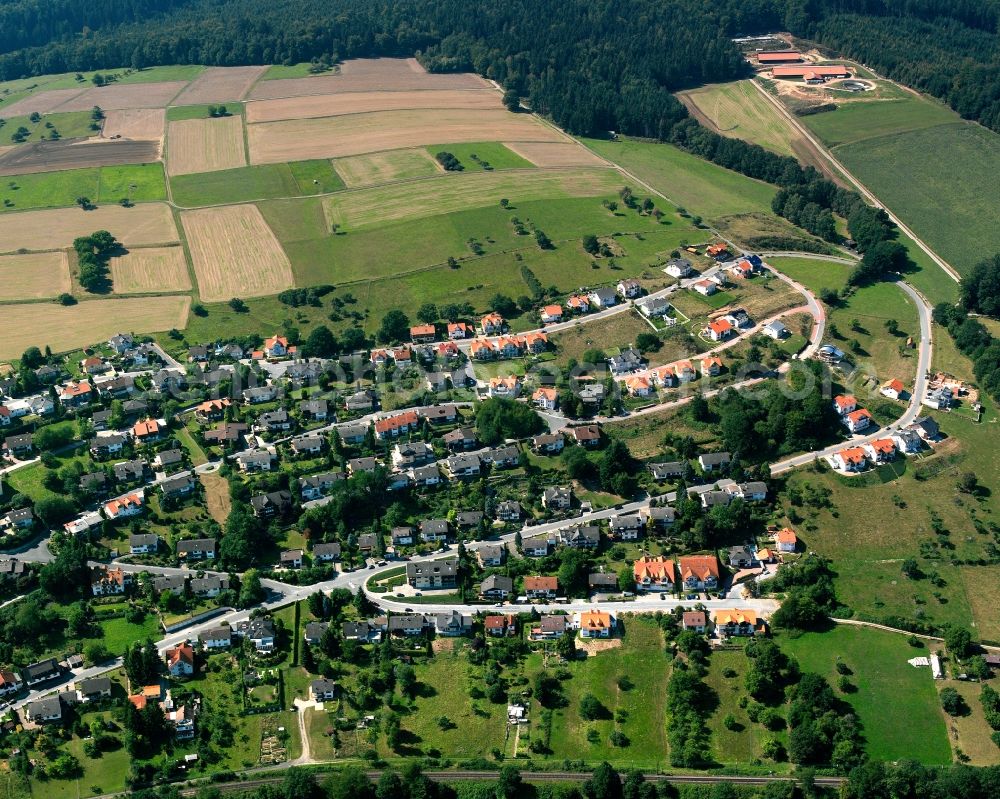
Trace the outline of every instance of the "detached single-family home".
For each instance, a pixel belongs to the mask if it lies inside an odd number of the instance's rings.
[[[553,614],[543,616],[537,625],[532,628],[529,635],[532,640],[554,640],[562,637],[569,628],[569,617],[561,614]]]
[[[696,292],[705,296],[709,296],[717,292],[717,284],[710,280],[706,279],[695,282],[691,287]]]
[[[282,551],[279,556],[279,564],[281,568],[295,569],[302,568],[304,552],[300,549]]]
[[[618,296],[615,288],[609,287],[603,287],[593,290],[588,296],[589,301],[592,306],[598,308],[606,308],[614,306],[618,303]]]
[[[136,493],[122,496],[108,502],[103,506],[104,514],[109,520],[114,521],[139,515],[143,512],[144,501],[142,495]]]
[[[625,298],[630,299],[638,297],[642,292],[642,285],[637,279],[629,278],[619,281],[616,287],[618,293]]]
[[[214,559],[216,556],[217,543],[215,538],[203,538],[199,539],[191,539],[183,540],[178,542],[176,548],[178,558],[182,560],[191,560]]]
[[[204,631],[199,634],[199,641],[203,649],[210,651],[228,649],[232,643],[232,629],[227,624]]]
[[[609,613],[591,610],[582,612],[578,616],[576,623],[580,631],[580,638],[610,638],[614,630],[614,619]]]
[[[761,481],[749,481],[751,482],[738,483],[727,486],[724,490],[735,497],[738,497],[746,501],[763,501],[767,496],[767,487],[765,483]]]
[[[492,335],[502,333],[506,324],[504,317],[500,313],[493,312],[482,317],[480,321],[480,326],[484,335]]]
[[[322,435],[314,434],[308,434],[292,439],[290,446],[292,451],[295,456],[314,456],[322,453],[325,447],[325,440]]]
[[[425,542],[434,543],[448,540],[449,534],[449,522],[445,519],[431,519],[420,522],[420,533],[421,539]]]
[[[719,610],[713,612],[715,629],[719,636],[725,638],[740,636],[752,636],[764,629],[763,622],[753,610],[741,609]]]
[[[256,449],[254,450],[248,450],[238,453],[235,459],[240,470],[245,473],[267,472],[271,471],[275,456],[273,451],[269,449]]]
[[[647,297],[636,301],[635,305],[643,315],[649,318],[667,316],[671,308],[670,303],[663,297]]]
[[[882,464],[890,461],[894,459],[896,452],[896,445],[892,438],[884,438],[880,439],[876,439],[864,445],[864,450],[867,458],[875,464]]]
[[[788,528],[784,528],[775,533],[775,541],[776,547],[779,552],[795,552],[798,545],[798,538],[794,531]]]
[[[844,422],[851,433],[858,433],[868,428],[872,422],[872,417],[869,411],[863,408],[858,409],[849,413],[844,416]]]
[[[326,632],[330,627],[330,622],[318,622],[314,621],[306,624],[304,630],[303,637],[306,643],[313,645],[319,644]]]
[[[555,410],[558,399],[558,393],[556,389],[551,387],[540,387],[533,392],[532,397],[532,401],[535,406],[543,410]]]
[[[24,684],[21,678],[14,672],[8,669],[0,669],[0,696],[18,692]]]
[[[504,599],[513,592],[513,582],[511,578],[500,575],[490,575],[482,581],[479,592],[481,596],[491,599]]]
[[[335,484],[345,479],[345,473],[339,472],[326,472],[299,478],[299,482],[300,494],[303,500],[314,500],[327,495]]]
[[[414,542],[414,528],[406,526],[402,526],[393,528],[390,533],[390,538],[391,542],[394,547],[403,546],[411,546]]]
[[[91,572],[91,587],[93,596],[107,596],[124,594],[133,581],[132,574],[124,572],[121,568],[102,565],[93,568]]]
[[[611,517],[609,521],[609,532],[612,538],[623,541],[628,541],[637,540],[640,536],[644,527],[644,523],[642,517],[637,513],[632,514],[622,514]]]
[[[548,509],[564,510],[570,508],[572,504],[572,489],[568,487],[552,487],[544,490],[542,500],[542,506]]]
[[[336,698],[337,694],[337,683],[331,680],[324,678],[320,678],[310,682],[310,696],[313,701],[320,702]]]
[[[498,637],[513,636],[517,634],[516,619],[513,615],[507,614],[501,615],[487,615],[484,620],[484,630],[487,635],[493,637]]]
[[[471,616],[464,615],[456,611],[445,613],[435,614],[433,618],[433,626],[436,634],[440,636],[453,637],[464,635],[471,630],[473,622]]]
[[[62,719],[62,715],[63,707],[60,695],[53,695],[30,702],[25,707],[25,713],[27,720],[35,724],[42,724],[54,721],[58,721]]]
[[[676,568],[673,560],[662,556],[653,557],[643,556],[635,561],[633,565],[633,573],[636,589],[646,591],[661,591],[672,592],[676,584]]]
[[[150,533],[148,534],[134,534],[130,535],[129,540],[130,554],[134,555],[154,553],[158,550],[160,542],[159,536],[155,534]]]
[[[558,578],[554,576],[525,576],[524,583],[525,595],[530,599],[536,599],[555,598],[558,592]]]
[[[546,536],[542,535],[522,540],[522,551],[525,557],[544,557],[548,555],[553,542]]]
[[[693,266],[690,260],[681,258],[677,258],[669,261],[663,271],[668,275],[679,279],[688,277],[693,274]]]
[[[718,559],[715,555],[690,555],[679,558],[679,567],[682,581],[685,590],[709,591],[714,590],[719,586],[720,575]]]
[[[905,454],[912,454],[920,451],[922,447],[921,439],[918,433],[913,429],[908,427],[894,433],[891,438],[899,451]]]
[[[55,658],[49,658],[47,659],[27,666],[21,671],[21,676],[25,684],[30,687],[40,684],[56,677],[61,673],[61,669]]]
[[[588,575],[588,588],[591,592],[608,593],[616,593],[618,590],[618,578],[616,574],[612,573],[592,573]]]
[[[190,581],[190,589],[192,594],[199,597],[214,598],[224,591],[228,590],[230,585],[228,576],[209,576],[194,578]]]
[[[249,621],[244,628],[241,624],[245,636],[251,643],[258,652],[269,652],[273,651],[275,644],[275,630],[273,622],[270,618],[259,617]]]
[[[852,395],[836,395],[833,400],[834,408],[841,416],[845,416],[850,413],[854,412],[857,408],[857,399]]]
[[[831,459],[835,468],[842,471],[851,472],[859,472],[865,469],[867,465],[867,459],[864,449],[860,447],[854,447],[841,450],[834,454]]]
[[[254,515],[259,518],[270,518],[284,515],[291,511],[293,504],[291,493],[286,490],[280,490],[252,497],[250,502]]]
[[[333,562],[339,559],[341,555],[341,544],[338,542],[328,542],[326,543],[319,543],[314,545],[311,554],[314,562],[323,563]]]
[[[700,634],[705,632],[707,625],[706,613],[703,611],[685,611],[682,616],[682,629],[688,631],[692,631]]]
[[[562,306],[559,304],[551,304],[543,307],[540,313],[541,321],[546,324],[553,323],[561,321],[563,312]]]
[[[427,323],[410,327],[410,337],[412,342],[418,344],[429,343],[434,341],[436,337],[436,330],[434,324]]]
[[[716,342],[726,340],[736,332],[733,326],[726,318],[721,318],[712,321],[701,331],[712,340]]]
[[[600,445],[601,441],[601,430],[599,426],[595,424],[589,424],[572,427],[571,432],[576,443],[589,448],[594,448]]]
[[[173,677],[191,676],[195,670],[195,656],[194,649],[189,643],[184,643],[175,647],[167,649],[165,653],[165,660],[168,673]]]
[[[453,588],[456,584],[458,568],[458,558],[447,558],[442,560],[418,562],[407,562],[406,567],[407,582],[413,587],[420,589],[445,588]]]
[[[701,469],[706,473],[710,473],[729,465],[731,461],[731,453],[727,452],[716,452],[714,453],[704,453],[698,456],[698,462]]]
[[[791,334],[786,326],[779,320],[775,320],[762,327],[760,332],[764,335],[775,340],[780,340]]]

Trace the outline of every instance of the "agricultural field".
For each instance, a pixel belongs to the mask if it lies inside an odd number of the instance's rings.
[[[752,78],[731,83],[709,85],[681,93],[677,96],[689,109],[694,117],[711,129],[727,137],[738,138],[761,146],[781,155],[797,156],[797,151],[802,149],[801,139],[753,84]]]
[[[171,104],[173,100],[186,85],[186,81],[172,81],[133,83],[119,81],[108,85],[88,89],[58,106],[58,111],[90,111],[95,105],[106,111],[111,110],[142,108],[164,108]]]
[[[748,178],[686,153],[671,145],[628,140],[614,141],[591,139],[583,139],[586,145],[603,157],[638,175],[675,204],[713,221],[726,216],[749,213],[771,214],[770,203],[777,190],[774,186]]]
[[[381,111],[424,109],[451,109],[455,108],[493,110],[502,108],[500,95],[493,89],[472,90],[382,91],[358,92],[285,98],[250,102],[246,107],[247,123],[273,122],[283,120],[316,118]]]
[[[178,235],[169,207],[160,203],[145,203],[130,209],[115,205],[101,206],[88,212],[77,208],[29,211],[9,216],[11,221],[0,226],[0,253],[13,252],[19,249],[37,251],[70,247],[75,238],[90,234],[97,230],[108,230],[127,247],[134,246],[174,243],[178,241]]]
[[[858,99],[840,103],[834,111],[807,115],[800,118],[803,124],[818,136],[828,148],[887,135],[928,128],[956,121],[957,115],[944,105],[928,98],[907,95],[898,99],[878,100]]]
[[[181,216],[199,286],[200,297],[208,301],[226,300],[233,297],[252,297],[278,293],[294,284],[291,265],[279,242],[256,207],[252,205],[237,205],[225,207],[183,212]]]
[[[456,109],[406,110],[378,112],[319,119],[292,120],[248,125],[248,138],[251,163],[273,163],[314,158],[331,158],[378,151],[430,145],[440,141],[455,142],[480,142],[487,133],[491,139],[506,141],[563,141],[562,134],[526,115],[516,115],[503,110],[472,110]]]
[[[80,346],[81,342],[90,342],[105,339],[123,329],[149,333],[185,327],[191,300],[186,295],[142,298],[94,300],[67,307],[54,304],[14,304],[3,306],[5,333],[0,339],[0,358],[15,358],[30,346],[51,347],[53,351],[68,351]]]
[[[274,198],[304,196],[333,192],[344,188],[344,183],[328,160],[317,160],[245,167],[209,172],[172,176],[170,180],[171,195],[175,204],[186,208],[247,202]]]
[[[123,198],[130,198],[132,202],[147,203],[167,199],[162,164],[154,164],[94,167],[5,177],[0,178],[0,213],[41,208],[67,207],[67,213],[83,214],[79,209],[69,209],[78,197],[85,196],[93,202],[116,203]],[[92,214],[98,211],[87,211]]]
[[[158,141],[164,137],[166,114],[164,109],[127,109],[121,110],[107,111],[103,125],[102,136],[109,139],[118,136],[125,139],[152,140]]]
[[[464,171],[483,171],[532,168],[534,164],[515,153],[505,145],[495,142],[481,142],[431,145],[425,148],[430,155],[435,156],[440,152],[450,152],[462,165]]]
[[[210,67],[201,72],[173,101],[173,105],[190,105],[202,103],[213,103],[237,101],[243,99],[252,86],[269,67],[263,66],[250,66],[248,67]]]
[[[62,252],[48,252],[32,254],[19,254],[0,256],[0,301],[50,298],[70,290],[71,284],[67,256]]]
[[[952,758],[943,714],[929,668],[917,669],[906,663],[909,658],[927,654],[926,649],[916,650],[907,644],[906,636],[869,629],[838,626],[828,632],[804,634],[779,640],[782,650],[796,659],[803,670],[820,674],[834,687],[840,679],[835,664],[841,660],[853,672],[847,677],[857,690],[840,696],[855,709],[863,727],[867,752],[874,760],[891,761],[907,758],[930,765],[952,763]]]
[[[106,141],[92,139],[76,143],[65,141],[45,141],[16,147],[0,156],[0,175],[23,175],[31,173],[46,173],[79,168],[109,166],[128,164],[149,164],[159,159],[159,147],[157,142],[124,140]]]
[[[179,246],[158,248],[154,247],[133,249],[126,254],[112,258],[109,264],[114,293],[119,294],[142,293],[158,293],[176,291],[189,291],[192,287],[183,249]]]
[[[215,119],[192,119],[169,123],[167,140],[167,165],[170,176],[230,169],[243,166],[246,162],[243,134],[243,119],[237,115]]]
[[[4,111],[0,111],[0,116],[5,122],[0,128],[0,145],[19,144],[12,138],[21,127],[29,131],[28,135],[22,139],[22,143],[27,144],[51,138],[53,130],[58,131],[58,136],[63,139],[92,137],[97,133],[90,128],[93,121],[90,113],[85,111],[68,113],[52,113],[44,115],[36,122],[31,121],[30,114],[13,116]]]
[[[608,164],[605,160],[591,151],[576,142],[505,142],[504,146],[534,165],[544,167],[602,166]]]
[[[420,148],[414,148],[365,154],[335,159],[334,166],[346,185],[351,188],[376,185],[424,177],[442,173],[443,169],[428,151]]]
[[[993,200],[993,177],[1000,169],[1000,135],[972,123],[956,122],[862,141],[836,148],[835,153],[854,174],[939,254],[961,272],[968,272],[981,257],[1000,251],[1000,212]]]
[[[403,188],[392,186],[364,189],[332,196],[324,200],[324,212],[329,223],[342,226],[348,230],[416,218],[448,214],[476,207],[498,204],[504,197],[515,203],[544,199],[596,196],[614,193],[623,184],[621,175],[612,169],[578,169],[547,172],[543,171],[516,174],[484,173],[453,174],[409,183]]]

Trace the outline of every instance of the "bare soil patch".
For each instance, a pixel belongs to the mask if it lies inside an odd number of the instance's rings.
[[[389,91],[367,92],[353,92],[336,94],[286,98],[248,103],[246,107],[247,122],[256,123],[295,119],[318,118],[350,114],[392,110],[437,108],[444,109],[462,108],[469,109],[502,109],[500,96],[490,88],[467,90]]]
[[[567,142],[503,142],[504,146],[531,162],[540,167],[581,166],[594,166],[607,165],[606,161],[580,144]]]
[[[78,141],[35,142],[18,147],[0,156],[0,175],[16,175],[47,172],[78,168],[151,163],[159,159],[159,143],[155,141],[97,140],[88,140]]]
[[[184,212],[181,217],[189,245],[202,299],[209,301],[222,301],[237,297],[250,297],[274,294],[294,285],[291,263],[255,205],[237,205]]]
[[[221,525],[225,524],[231,510],[231,503],[228,481],[216,473],[203,473],[198,476],[205,489],[205,497],[208,510],[213,519]]]
[[[215,119],[195,119],[171,122],[168,129],[167,152],[167,167],[170,175],[178,175],[231,169],[246,165],[243,137],[243,123],[240,115]]]
[[[585,652],[589,655],[596,654],[600,652],[622,647],[623,640],[619,638],[613,638],[611,639],[581,639],[577,641],[577,648]]]
[[[178,93],[187,85],[185,81],[126,84],[115,84],[87,90],[70,99],[58,107],[59,112],[89,110],[96,105],[106,111],[111,110],[142,108],[165,108]]]
[[[267,66],[249,66],[247,67],[213,67],[205,70],[180,93],[172,103],[174,105],[189,105],[242,100],[250,88],[267,69]]]
[[[383,152],[352,156],[334,160],[334,168],[348,187],[369,186],[439,173],[444,171],[427,150],[418,148]]]
[[[176,243],[179,239],[169,207],[161,203],[143,203],[127,209],[117,205],[101,206],[88,212],[77,208],[52,209],[12,213],[5,216],[4,223],[0,225],[0,253],[10,253],[18,250],[39,251],[70,247],[74,239],[101,230],[108,230],[127,247],[146,245]]]
[[[428,74],[415,59],[385,59],[361,59],[344,62],[337,74],[288,79],[261,81],[251,90],[250,99],[270,99],[308,95],[331,94],[343,92],[432,90],[439,89],[477,89],[488,88],[492,85],[476,75],[465,73],[443,74]]]
[[[112,258],[110,262],[113,290],[117,294],[169,292],[174,291],[189,291],[192,286],[183,250],[180,246],[168,247],[141,248],[132,250],[123,255]]]
[[[86,88],[71,88],[39,92],[19,100],[3,108],[2,114],[6,118],[29,115],[33,113],[45,114],[52,111],[56,108],[86,91]]]
[[[248,127],[251,163],[273,163],[320,158],[329,158],[449,142],[474,142],[488,140],[546,141],[564,141],[561,134],[526,115],[517,115],[501,110],[452,110],[405,110],[370,113],[323,119],[295,120],[252,125]]]
[[[56,352],[65,352],[108,337],[121,330],[150,333],[185,327],[191,300],[189,296],[166,296],[162,297],[92,300],[66,307],[53,303],[12,304],[3,307],[4,335],[0,337],[0,358],[15,357],[31,346],[43,348],[48,345]]]
[[[20,254],[0,256],[0,299],[11,300],[39,299],[53,297],[70,290],[71,284],[67,257],[64,252],[48,252],[50,253]]]
[[[165,109],[137,109],[113,110],[108,112],[103,126],[103,137],[109,139],[118,136],[124,139],[161,141],[165,131]]]

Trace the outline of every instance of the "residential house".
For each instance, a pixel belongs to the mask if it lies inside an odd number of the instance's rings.
[[[452,588],[456,586],[458,567],[458,559],[453,557],[435,561],[411,562],[406,563],[406,573],[408,584],[417,589]]]
[[[420,344],[433,342],[436,337],[436,330],[434,324],[427,323],[410,327],[410,337],[412,342],[416,344]]]
[[[449,450],[454,451],[468,450],[474,448],[477,443],[475,429],[468,427],[460,427],[450,431],[442,436],[443,443]]]
[[[496,448],[485,450],[480,457],[483,462],[489,464],[492,468],[497,469],[512,468],[518,465],[520,457],[520,453],[517,447],[513,445],[505,445]]]
[[[160,483],[160,487],[165,497],[177,497],[186,495],[193,492],[196,484],[194,479],[190,473],[185,473],[166,480]]]
[[[572,504],[572,489],[568,487],[551,487],[544,490],[542,500],[542,505],[547,509],[562,510],[569,509]]]
[[[71,407],[80,407],[89,403],[93,397],[93,390],[89,381],[72,382],[72,381],[59,388],[59,397],[60,401],[64,406]]]
[[[150,533],[146,534],[133,534],[129,536],[129,542],[130,554],[134,555],[156,553],[160,544],[160,537],[155,534]]]
[[[420,531],[421,539],[427,543],[434,543],[447,541],[449,536],[449,525],[447,519],[431,519],[420,522]]]
[[[110,678],[106,676],[100,676],[78,681],[75,686],[77,697],[80,702],[87,703],[111,697],[112,693],[112,684]]]
[[[363,443],[367,437],[369,427],[364,424],[349,424],[338,428],[336,432],[342,442],[348,445],[357,445]]]
[[[325,440],[322,435],[314,434],[306,434],[292,439],[290,446],[293,453],[296,457],[311,456],[315,456],[321,454],[325,447]]]
[[[901,453],[908,454],[916,453],[920,451],[922,446],[921,439],[918,433],[913,428],[904,428],[892,434],[891,439]]]
[[[556,389],[551,387],[540,387],[533,392],[532,397],[532,402],[538,409],[551,411],[556,409],[558,400],[558,393]]]
[[[648,318],[659,317],[664,317],[668,315],[671,309],[671,305],[667,299],[663,297],[646,297],[636,301],[635,304],[640,313]]]
[[[850,413],[854,412],[857,408],[857,401],[855,397],[851,395],[836,395],[833,400],[834,408],[840,416],[845,416]]]
[[[271,358],[281,358],[295,353],[297,348],[289,345],[286,337],[275,335],[265,340],[263,347],[263,352],[266,357]]]
[[[591,592],[608,593],[615,593],[618,589],[618,577],[613,573],[592,573],[588,575],[588,588]]]
[[[691,260],[680,258],[670,260],[662,271],[668,275],[679,279],[689,277],[694,272]]]
[[[471,337],[475,335],[475,331],[472,326],[464,322],[451,322],[447,324],[447,335],[450,340],[459,340]]]
[[[671,365],[678,382],[683,383],[689,382],[695,379],[696,375],[695,369],[690,360],[683,360]]]
[[[892,438],[883,438],[871,441],[863,446],[867,458],[876,465],[885,463],[894,459],[896,452],[896,446]]]
[[[120,567],[102,566],[94,567],[91,571],[91,587],[93,596],[107,596],[124,594],[133,581],[132,575],[123,571]]]
[[[644,523],[642,517],[637,513],[632,514],[619,514],[611,517],[609,521],[609,530],[610,536],[614,539],[624,541],[632,541],[636,540],[640,537],[644,527]]]
[[[342,634],[345,640],[353,640],[365,643],[376,643],[381,641],[382,633],[387,629],[387,620],[383,618],[373,621],[367,620],[363,620],[359,622],[342,622]]]
[[[33,701],[27,704],[24,709],[27,720],[34,724],[42,724],[54,721],[60,721],[62,718],[63,704],[59,695],[54,695]]]
[[[414,529],[411,527],[396,527],[391,530],[390,537],[391,542],[394,547],[401,546],[411,546],[414,542]]]
[[[231,400],[227,398],[210,399],[197,405],[194,410],[195,417],[198,422],[202,424],[206,424],[210,422],[219,421],[223,419],[227,408],[231,406]]]
[[[425,442],[418,441],[410,443],[397,443],[392,450],[391,459],[394,468],[400,470],[424,464],[434,459],[435,455],[433,448]]]
[[[490,575],[482,581],[479,592],[482,597],[495,600],[498,599],[504,599],[513,592],[513,582],[511,578],[500,575]]]
[[[708,509],[717,506],[726,506],[732,501],[733,497],[728,491],[712,490],[698,493],[697,495],[700,500],[702,507]],[[692,489],[688,493],[694,493]]]
[[[165,656],[167,672],[174,678],[189,676],[195,673],[195,657],[194,648],[189,644],[185,642],[175,647],[166,649]]]
[[[700,280],[692,284],[691,288],[698,293],[706,296],[710,296],[716,293],[718,287],[715,282],[707,279]]]
[[[262,448],[260,449],[248,450],[238,453],[235,458],[238,468],[245,473],[267,472],[271,471],[275,458],[275,452],[271,449]]]
[[[715,342],[723,341],[732,336],[736,332],[733,326],[726,318],[720,318],[710,322],[703,330],[702,333]]]
[[[532,640],[553,640],[561,638],[565,633],[568,628],[568,616],[560,614],[551,614],[542,616],[542,617],[536,626],[532,627],[529,636]]]
[[[653,386],[650,377],[646,375],[640,374],[627,377],[622,381],[629,395],[636,397],[647,397],[653,392]]]
[[[498,313],[494,312],[481,318],[480,325],[482,331],[484,335],[492,335],[502,333],[506,325],[504,317]]]
[[[714,453],[704,453],[698,456],[698,463],[703,472],[710,473],[729,465],[731,461],[731,453],[727,452],[718,452]]]
[[[941,387],[930,390],[921,398],[921,403],[926,406],[938,410],[945,410],[949,408],[953,405],[954,395],[950,389],[942,385]]]
[[[31,434],[19,434],[21,435],[8,436],[4,441],[4,449],[8,455],[20,458],[30,454],[34,448],[33,439]]]
[[[48,659],[26,666],[21,672],[21,676],[24,682],[29,688],[55,678],[61,674],[61,669],[55,658],[48,658]]]
[[[682,629],[686,631],[691,631],[702,634],[706,631],[707,623],[706,613],[703,611],[685,611],[682,616]]]
[[[363,473],[373,472],[381,466],[380,462],[373,457],[365,457],[355,458],[348,460],[348,475],[353,476]]]
[[[728,555],[729,566],[738,569],[752,568],[755,558],[749,547],[745,546],[734,546],[729,548]]]
[[[652,557],[645,555],[635,561],[633,565],[633,574],[637,590],[650,591],[673,592],[677,581],[675,564],[672,559],[661,556]]]
[[[304,552],[300,549],[282,551],[279,556],[279,567],[289,569],[297,569],[302,568]]]
[[[589,304],[596,308],[606,308],[614,306],[618,303],[618,297],[616,289],[611,287],[602,287],[590,292],[588,296]]]
[[[529,538],[522,540],[522,551],[525,557],[543,557],[548,556],[552,542],[547,536],[542,535]]]
[[[303,419],[317,421],[326,421],[329,411],[329,404],[326,399],[318,398],[316,399],[305,399],[300,401],[298,407],[300,413]]]
[[[595,424],[589,424],[572,427],[571,432],[576,443],[588,448],[594,448],[600,445],[601,439],[601,430],[599,426]]]
[[[224,650],[230,648],[232,641],[232,628],[227,625],[224,625],[203,631],[199,635],[199,642],[202,648],[207,651],[211,651]]]
[[[567,305],[570,311],[583,314],[589,312],[590,308],[590,301],[588,296],[584,295],[571,295],[567,301]]]
[[[455,422],[458,417],[458,411],[457,406],[451,403],[421,407],[417,409],[417,413],[420,419],[430,422],[432,424],[450,424]]]
[[[562,321],[563,310],[561,304],[551,304],[543,307],[540,313],[540,317],[543,324],[556,323]]]
[[[600,545],[600,529],[595,525],[577,525],[561,532],[560,539],[564,545],[572,548],[595,549]]]
[[[767,495],[767,487],[765,483],[761,481],[752,481],[748,482],[738,483],[727,486],[724,490],[729,493],[746,501],[762,501],[766,499]]]
[[[848,429],[852,433],[858,433],[868,428],[872,422],[872,416],[868,410],[860,408],[844,416],[844,421]]]
[[[90,356],[80,361],[80,368],[89,375],[92,376],[103,374],[113,369],[112,364],[106,362],[101,357],[95,356]]]
[[[120,483],[136,483],[141,482],[145,479],[147,463],[143,460],[139,459],[121,462],[113,464],[113,472],[116,481]]]
[[[273,385],[267,385],[254,387],[243,390],[241,395],[245,404],[249,405],[266,403],[274,401],[277,397],[277,387]]]
[[[303,637],[306,643],[313,645],[319,644],[326,632],[330,627],[330,623],[313,621],[306,624],[304,630]]]
[[[284,408],[280,408],[273,411],[262,413],[253,426],[253,429],[257,432],[270,432],[270,433],[290,430],[293,424],[293,420]]]
[[[498,376],[490,378],[488,385],[488,393],[490,397],[516,398],[520,394],[521,386],[521,379],[516,375],[509,375],[507,376]]]
[[[182,449],[172,449],[162,450],[157,453],[152,462],[153,466],[161,469],[183,463],[184,455]]]
[[[327,563],[337,561],[341,556],[341,544],[337,542],[329,542],[315,544],[312,549],[311,554],[314,562],[321,563]]]
[[[717,610],[712,614],[716,632],[721,638],[752,636],[756,633],[763,631],[763,622],[753,610],[741,609],[734,609],[730,610]]]
[[[641,354],[631,347],[623,350],[618,354],[608,358],[608,363],[613,374],[618,375],[626,374],[641,369],[643,365],[643,360]]]
[[[648,465],[650,471],[654,480],[661,482],[671,479],[679,478],[684,476],[688,465],[686,461],[674,461],[672,462],[653,463]]]
[[[691,555],[679,557],[679,567],[684,589],[688,590],[709,591],[714,590],[719,587],[720,573],[718,560],[715,555]]]
[[[663,531],[673,525],[676,519],[676,512],[674,507],[655,505],[645,509],[645,513],[648,519],[649,526],[655,530],[659,531]]]
[[[479,547],[476,551],[476,557],[481,567],[485,568],[501,566],[505,560],[506,556],[506,547],[502,544],[488,544]]]
[[[193,560],[212,559],[216,558],[217,543],[215,538],[201,538],[199,539],[190,539],[179,541],[176,546],[177,557],[182,560]]]
[[[350,412],[354,412],[358,413],[372,410],[376,401],[376,396],[374,392],[370,390],[361,390],[350,395],[345,398],[344,403],[345,409]]]
[[[407,472],[408,481],[416,487],[425,487],[439,484],[441,481],[441,473],[437,463],[432,463],[424,466],[414,467]]]
[[[455,525],[460,530],[470,530],[480,527],[485,515],[482,511],[461,511],[456,514],[455,519]]]
[[[104,514],[109,520],[114,521],[139,515],[143,512],[144,499],[140,493],[133,493],[116,498],[106,503],[103,508]]]
[[[547,599],[556,598],[558,591],[558,578],[554,576],[526,576],[524,579],[524,588],[526,596],[530,599]]]
[[[237,444],[250,427],[246,423],[229,422],[219,425],[216,429],[205,431],[203,434],[206,443],[219,445],[232,444]]]
[[[374,428],[376,438],[383,440],[387,438],[395,438],[402,434],[419,429],[419,418],[415,410],[408,410],[403,412],[376,420]]]
[[[81,490],[95,495],[104,494],[107,492],[108,481],[106,475],[102,472],[93,472],[82,475],[79,483]]]
[[[794,531],[788,528],[784,528],[775,534],[775,541],[776,547],[779,552],[785,552],[794,553],[798,546],[798,538]]]
[[[513,500],[505,500],[498,504],[496,513],[496,517],[499,521],[506,522],[515,522],[520,521],[522,514],[522,508],[520,502]]]
[[[215,576],[210,575],[200,578],[193,578],[190,582],[190,587],[191,593],[195,596],[205,598],[214,598],[223,592],[229,590],[230,586],[229,578],[226,576]]]
[[[95,386],[101,396],[117,399],[123,399],[127,397],[135,390],[134,379],[131,375],[123,375],[97,383]]]
[[[780,340],[789,336],[790,332],[784,324],[780,320],[775,320],[762,327],[760,332],[764,335],[774,340]]]
[[[723,366],[722,359],[718,356],[708,356],[701,359],[699,363],[702,376],[717,376],[721,373]]]
[[[460,454],[451,456],[445,461],[445,465],[450,475],[454,478],[478,477],[481,471],[481,458],[476,454]]]
[[[486,634],[491,637],[498,637],[515,636],[517,632],[516,618],[512,615],[508,614],[500,615],[487,615],[484,620],[484,630]]]
[[[929,442],[936,441],[940,435],[940,430],[938,425],[932,417],[919,417],[906,429],[913,429],[923,441]]]
[[[153,589],[158,596],[164,592],[169,592],[177,596],[182,596],[186,593],[188,585],[188,577],[185,573],[178,575],[166,575],[155,577],[153,581]]]
[[[560,433],[551,433],[536,435],[532,440],[532,449],[536,452],[542,454],[557,454],[563,451],[565,444],[564,436]]]
[[[318,678],[310,682],[309,690],[311,699],[316,702],[323,702],[327,700],[335,699],[337,695],[337,682],[324,678]]]
[[[275,630],[273,622],[270,618],[259,617],[249,621],[244,629],[244,636],[258,652],[272,652],[275,646]]]
[[[259,518],[271,518],[285,515],[291,511],[293,504],[291,493],[286,490],[280,490],[252,497],[250,503],[255,516]]]
[[[30,529],[34,526],[35,520],[32,508],[21,508],[12,510],[0,518],[0,529],[6,528],[21,531]]]
[[[452,611],[447,613],[435,614],[434,619],[434,629],[436,634],[440,636],[451,637],[461,636],[469,632],[472,627],[472,616],[464,615],[456,611]]]
[[[609,638],[613,634],[615,622],[613,618],[608,612],[590,610],[579,613],[576,623],[580,631],[580,638]]]

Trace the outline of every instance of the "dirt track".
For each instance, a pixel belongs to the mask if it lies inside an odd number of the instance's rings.
[[[40,142],[24,145],[0,155],[0,175],[14,175],[55,171],[77,168],[131,164],[150,163],[159,159],[159,144],[154,141],[127,141],[123,140],[109,141],[66,140],[53,142]]]

